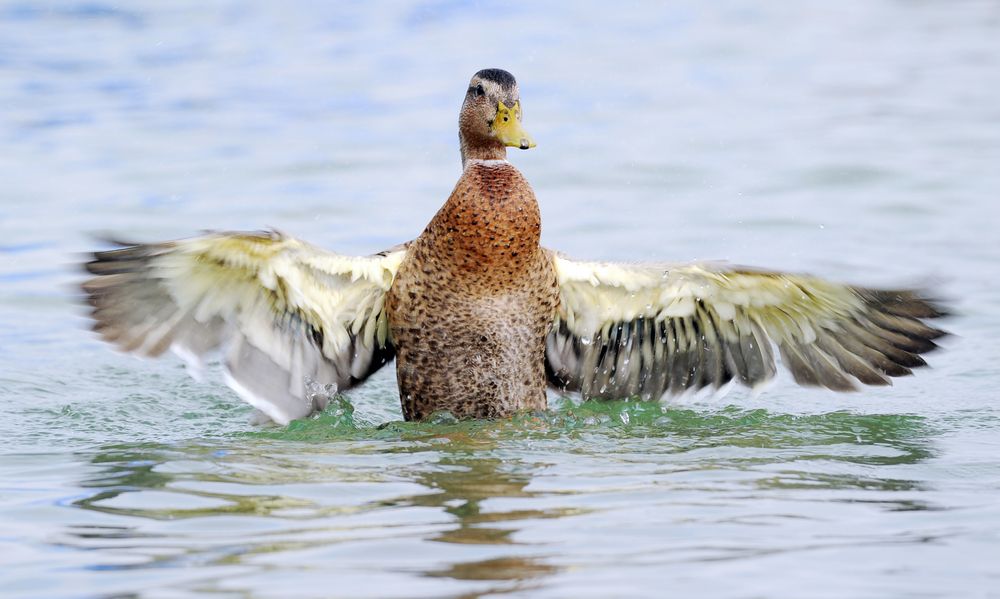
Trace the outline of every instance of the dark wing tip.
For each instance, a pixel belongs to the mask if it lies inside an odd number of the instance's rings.
[[[846,345],[851,344],[851,349],[860,356],[864,356],[869,365],[889,377],[907,376],[913,373],[911,369],[923,367],[928,364],[921,355],[939,349],[934,340],[949,335],[948,331],[931,326],[926,321],[945,317],[951,314],[944,301],[923,289],[901,289],[889,290],[854,288],[855,293],[865,302],[863,308],[844,332],[849,338],[839,340]]]
[[[926,319],[946,317],[952,314],[946,306],[946,301],[931,294],[925,289],[880,290],[876,289],[855,289],[858,293],[869,306],[879,311],[888,313],[897,316],[919,319]]]
[[[101,243],[112,246],[112,249],[94,251],[84,255],[83,267],[86,271],[99,276],[110,274],[117,274],[136,271],[146,266],[151,258],[161,255],[175,246],[175,242],[145,243],[129,241],[111,236],[95,236]]]

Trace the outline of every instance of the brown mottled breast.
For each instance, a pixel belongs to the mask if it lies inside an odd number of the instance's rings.
[[[437,410],[448,410],[458,417],[501,417],[523,409],[545,408],[544,340],[551,328],[559,293],[553,266],[540,247],[540,214],[533,192],[524,177],[508,162],[470,161],[451,196],[409,250],[388,293],[387,306],[392,339],[397,351],[397,374],[405,418],[418,420]]]
[[[539,245],[541,221],[538,205],[531,187],[518,170],[506,161],[472,161],[458,182],[449,199],[432,220],[422,236],[434,248],[434,252],[443,263],[457,272],[508,275],[522,271],[530,262]]]

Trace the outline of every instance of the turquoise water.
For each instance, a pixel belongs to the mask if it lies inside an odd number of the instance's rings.
[[[264,2],[0,2],[0,597],[372,596],[987,597],[1000,595],[1000,245],[997,241],[1000,144],[1000,12],[993,2],[802,2],[772,6],[736,0],[615,9],[606,3],[372,3],[282,6]],[[76,301],[77,263],[101,231],[147,240],[187,236],[200,230],[275,227],[345,253],[370,253],[415,236],[446,197],[460,172],[455,119],[469,76],[488,65],[506,68],[519,77],[526,124],[539,146],[511,157],[532,183],[542,205],[544,244],[581,258],[627,260],[723,259],[874,285],[934,282],[956,308],[945,350],[929,356],[932,366],[890,388],[845,395],[795,388],[786,375],[758,396],[737,388],[720,397],[682,397],[660,404],[583,404],[553,396],[551,412],[500,422],[402,424],[391,370],[385,371],[318,417],[282,428],[251,425],[250,410],[214,377],[197,384],[175,359],[147,362],[116,354],[92,338]]]

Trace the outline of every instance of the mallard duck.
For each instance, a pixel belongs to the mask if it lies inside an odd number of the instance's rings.
[[[355,257],[326,251],[279,232],[221,232],[165,243],[120,245],[118,249],[97,252],[85,268],[95,276],[83,283],[98,334],[125,352],[152,357],[171,350],[197,369],[214,350],[221,350],[227,384],[268,418],[282,425],[323,408],[329,394],[313,392],[314,386],[338,392],[355,387],[395,357],[403,417],[417,421],[443,409],[460,418],[497,418],[546,407],[546,387],[581,393],[584,399],[660,398],[666,394],[736,382],[755,388],[776,375],[775,348],[797,383],[848,392],[862,385],[890,385],[890,378],[910,374],[944,332],[925,323],[944,311],[920,291],[867,289],[806,276],[713,264],[625,264],[576,261],[540,246],[541,212],[530,184],[506,156],[508,147],[527,149],[536,145],[524,129],[516,79],[503,69],[485,69],[472,76],[458,119],[463,172],[447,201],[417,239],[371,256]]]

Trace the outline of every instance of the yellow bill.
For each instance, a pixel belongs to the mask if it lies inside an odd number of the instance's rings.
[[[519,101],[509,108],[501,100],[498,104],[497,114],[492,125],[492,131],[494,136],[507,146],[528,149],[536,146],[532,138],[523,128],[519,120],[520,112]]]

